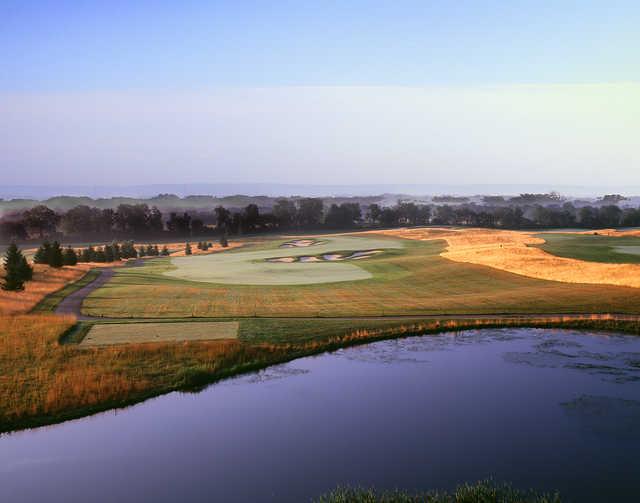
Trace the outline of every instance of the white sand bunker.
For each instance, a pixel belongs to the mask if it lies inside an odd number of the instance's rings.
[[[296,257],[276,257],[278,258],[273,258],[267,259],[268,262],[277,263],[291,263],[296,261]]]
[[[383,250],[368,250],[366,251],[357,251],[345,256],[341,254],[326,254],[318,256],[283,257],[266,259],[269,262],[285,262],[289,263],[298,261],[304,263],[330,261],[329,262],[348,260],[356,260],[369,258],[379,253],[383,253]]]
[[[282,249],[276,242],[272,249],[254,251],[240,249],[216,254],[170,258],[175,269],[163,273],[169,276],[190,281],[225,284],[268,285],[292,285],[326,283],[370,279],[372,274],[352,261],[362,254],[366,257],[387,249],[398,249],[403,247],[403,241],[385,238],[342,236],[330,236],[314,244],[314,256],[309,255],[307,247],[293,247]]]
[[[299,261],[304,263],[315,262],[320,262],[321,260],[320,258],[313,256],[301,256],[300,258],[299,256]]]
[[[291,248],[308,247],[320,243],[320,240],[310,239],[302,239],[290,241],[285,243],[280,246],[282,248]]]

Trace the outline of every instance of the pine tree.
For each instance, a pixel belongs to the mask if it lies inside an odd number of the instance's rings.
[[[26,258],[22,255],[21,262],[19,268],[20,275],[25,282],[33,280],[33,268],[28,262]]]
[[[64,265],[73,266],[77,264],[78,262],[78,258],[77,254],[73,248],[69,247],[67,247],[64,252],[63,257],[63,263]]]
[[[109,263],[114,261],[114,254],[113,249],[111,245],[105,245],[104,248],[105,258],[105,262],[109,262]]]
[[[62,249],[60,245],[57,241],[54,241],[50,248],[49,256],[47,262],[50,266],[55,268],[59,268],[63,266],[63,254]]]
[[[81,257],[81,261],[84,262],[93,262],[94,260],[94,250],[92,246],[90,245],[89,247],[83,250],[82,249]]]
[[[41,246],[37,250],[33,258],[34,263],[41,264],[49,264],[51,251],[51,246],[48,241],[44,241]]]
[[[93,261],[97,262],[102,263],[106,262],[106,255],[104,249],[100,248],[93,253]]]
[[[192,251],[191,246],[189,242],[187,242],[185,248],[185,255],[191,255],[192,253]]]
[[[15,243],[12,243],[5,254],[4,267],[6,273],[2,287],[4,290],[13,291],[21,291],[24,287],[24,282],[31,278],[32,271],[21,252]]]
[[[118,243],[114,242],[112,245],[113,253],[114,257],[114,261],[120,261],[122,257],[121,253],[121,249]]]

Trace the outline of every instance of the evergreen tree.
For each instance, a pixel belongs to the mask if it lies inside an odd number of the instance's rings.
[[[18,291],[24,289],[24,282],[31,278],[32,271],[21,252],[15,243],[12,243],[7,250],[4,262],[5,276],[2,288],[9,291]],[[25,269],[29,267],[29,271]]]
[[[37,250],[34,256],[34,263],[41,264],[48,264],[50,260],[51,249],[51,245],[48,241],[44,241],[40,247]]]
[[[146,256],[146,250],[144,246],[140,246],[138,249],[138,251],[137,255],[142,258]]]
[[[94,258],[95,252],[94,247],[90,245],[90,246],[82,251],[81,257],[81,261],[84,262],[93,262],[95,257]]]
[[[49,258],[48,263],[51,267],[58,268],[63,267],[63,254],[62,249],[57,241],[53,241],[55,242],[51,245]]]
[[[113,262],[114,260],[114,254],[113,249],[111,245],[105,245],[104,248],[105,258],[105,262]]]
[[[93,253],[93,261],[102,263],[106,262],[106,255],[104,249],[100,248]]]
[[[77,264],[78,262],[78,258],[77,254],[73,248],[71,247],[67,247],[64,252],[63,257],[63,263],[64,265],[73,266]]]
[[[138,256],[136,249],[135,249],[133,241],[126,241],[126,242],[122,244],[121,251],[121,257],[126,259],[131,258],[137,258]]]
[[[22,256],[19,268],[20,274],[24,282],[33,280],[33,269],[24,256]]]
[[[114,262],[115,261],[120,261],[122,257],[121,253],[121,249],[118,243],[114,242],[112,245]]]
[[[158,245],[154,245],[153,250],[153,255],[155,256],[159,256],[160,253]]]
[[[191,255],[192,253],[192,251],[191,246],[189,242],[187,242],[185,248],[185,255]]]

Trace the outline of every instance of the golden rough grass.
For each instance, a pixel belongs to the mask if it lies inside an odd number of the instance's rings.
[[[239,322],[179,322],[175,323],[141,323],[119,324],[95,324],[79,345],[83,347],[94,346],[100,346],[135,343],[208,340],[231,339],[237,338]]]
[[[426,228],[413,228],[382,231],[383,234],[417,240],[444,239],[448,242],[448,249],[440,255],[452,261],[481,265],[533,278],[571,283],[605,284],[640,288],[640,264],[613,264],[590,262],[554,256],[538,248],[528,245],[543,244],[544,240],[533,236],[528,232],[482,229],[451,230]],[[639,231],[618,232],[610,230],[608,235],[636,235]]]
[[[26,313],[47,295],[56,291],[64,287],[65,285],[82,277],[92,266],[88,264],[82,264],[72,267],[64,267],[57,269],[44,265],[38,264],[34,264],[34,274],[33,281],[26,282],[24,291],[14,292],[0,290],[0,314],[13,314]],[[1,274],[4,275],[4,269]]]
[[[131,344],[130,345],[80,349],[72,345],[59,345],[58,340],[60,335],[75,323],[75,318],[68,316],[32,314],[9,316],[0,314],[0,432],[10,425],[29,417],[55,416],[106,403],[114,404],[125,403],[150,391],[159,392],[174,389],[183,370],[194,365],[212,372],[252,359],[259,351],[244,348],[238,340],[225,340],[201,342]]]

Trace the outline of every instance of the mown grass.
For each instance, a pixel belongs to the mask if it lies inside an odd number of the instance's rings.
[[[352,488],[339,488],[330,493],[319,498],[317,503],[561,503],[559,494],[541,494],[534,491],[523,491],[515,489],[510,485],[505,483],[496,483],[490,480],[469,484],[464,484],[457,487],[452,491],[439,492],[435,491],[414,493],[403,491],[378,491],[374,489]]]
[[[546,243],[537,246],[543,250],[556,256],[593,262],[610,263],[640,263],[640,254],[624,253],[616,250],[616,246],[631,246],[640,247],[640,237],[632,236],[626,236],[616,237],[592,234],[574,234],[544,233],[536,236],[545,239]]]
[[[251,317],[270,316],[309,317],[371,316],[441,314],[468,314],[587,312],[640,313],[640,290],[628,287],[563,283],[530,278],[482,266],[450,261],[438,255],[446,248],[443,240],[422,242],[406,240],[404,250],[389,250],[383,255],[360,261],[356,265],[369,271],[374,277],[366,280],[325,284],[269,286],[227,285],[191,282],[163,276],[163,272],[172,266],[165,260],[154,260],[137,269],[119,270],[113,280],[90,295],[84,302],[84,313],[96,316],[121,317]]]
[[[63,299],[92,282],[100,275],[100,271],[95,269],[90,269],[86,274],[76,281],[68,284],[63,288],[45,296],[32,310],[33,313],[41,313],[52,312],[56,309]]]
[[[640,333],[640,323],[607,319],[578,319],[571,317],[558,317],[538,319],[520,319],[394,320],[359,320],[354,323],[347,320],[241,320],[240,340],[134,344],[84,349],[75,344],[60,344],[61,339],[79,341],[89,324],[80,324],[79,329],[73,329],[75,321],[72,317],[38,314],[0,317],[0,432],[52,423],[134,403],[169,391],[196,388],[226,377],[317,353],[394,337],[482,328],[527,326],[539,328],[559,327]]]

